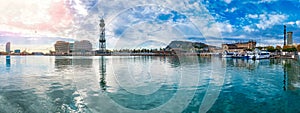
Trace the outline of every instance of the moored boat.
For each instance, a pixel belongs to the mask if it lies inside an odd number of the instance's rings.
[[[266,59],[270,58],[270,52],[266,51],[259,51],[256,53],[255,54],[254,58],[257,59]]]
[[[236,53],[232,52],[229,52],[225,50],[222,54],[222,58],[232,58],[232,56]]]

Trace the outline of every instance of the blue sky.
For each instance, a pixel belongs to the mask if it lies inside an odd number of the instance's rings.
[[[95,50],[97,48],[99,35],[99,18],[104,18],[106,23],[106,30],[107,46],[109,49],[132,48],[157,48],[164,47],[173,40],[177,40],[198,41],[214,45],[219,46],[223,43],[228,43],[251,40],[256,40],[259,45],[282,45],[283,41],[283,24],[287,25],[287,31],[294,31],[293,37],[295,43],[300,43],[300,14],[298,13],[300,9],[300,0],[171,0],[152,1],[136,0],[75,0],[61,0],[54,1],[48,0],[42,1],[30,0],[23,3],[22,1],[1,1],[0,9],[2,13],[0,19],[1,23],[0,36],[0,51],[4,51],[4,45],[7,41],[11,41],[13,49],[25,49],[33,51],[47,51],[52,48],[56,40],[74,41],[77,40],[88,40],[92,42]],[[13,5],[21,8],[18,9],[7,9],[7,7]]]

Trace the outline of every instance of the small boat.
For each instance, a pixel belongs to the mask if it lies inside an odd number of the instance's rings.
[[[239,52],[241,53],[236,53],[231,57],[234,58],[238,58],[245,59],[249,59],[249,56],[244,52]]]
[[[255,54],[254,58],[257,59],[266,59],[270,58],[270,52],[266,51],[259,51]]]
[[[222,54],[222,58],[232,58],[232,56],[236,53],[232,52],[229,52],[225,50]]]
[[[247,55],[249,59],[253,59],[255,55],[255,53],[251,51],[247,51],[246,53],[246,57]]]

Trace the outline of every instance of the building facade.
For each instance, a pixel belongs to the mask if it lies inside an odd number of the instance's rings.
[[[293,45],[293,37],[292,39],[293,32],[287,32],[287,45]]]
[[[228,51],[232,52],[236,51],[240,52],[245,50],[248,49],[254,49],[256,46],[256,42],[251,40],[247,42],[241,42],[230,44],[222,44],[222,49]]]
[[[55,46],[55,53],[59,55],[69,54],[70,53],[70,49],[69,42],[61,41],[57,41],[54,46]]]
[[[90,41],[86,40],[83,40],[79,41],[75,41],[74,45],[74,49],[72,53],[74,55],[91,55],[93,54],[92,47],[92,43]]]
[[[74,50],[74,43],[69,43],[70,52],[71,54]]]
[[[10,54],[11,50],[10,47],[11,49],[11,44],[12,43],[8,42],[6,44],[6,53]]]
[[[17,49],[15,50],[14,51],[15,54],[20,54],[21,52],[21,50],[19,49]]]

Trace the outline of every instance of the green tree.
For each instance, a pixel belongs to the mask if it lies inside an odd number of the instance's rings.
[[[300,52],[300,44],[298,45],[297,46],[297,51]]]
[[[293,52],[297,51],[296,47],[292,46],[284,46],[282,50],[282,51],[289,52]]]
[[[281,46],[277,45],[276,48],[276,50],[282,50]]]
[[[272,46],[268,46],[266,47],[267,51],[271,52],[275,52],[277,50]]]

